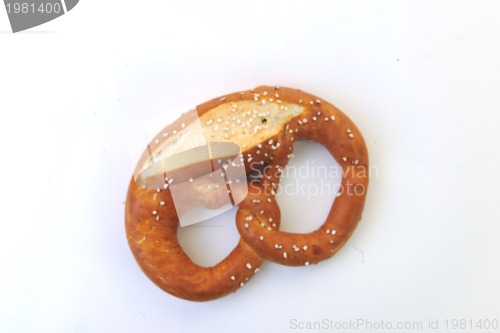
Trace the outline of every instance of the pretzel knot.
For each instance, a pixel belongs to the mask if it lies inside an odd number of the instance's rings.
[[[173,199],[172,190],[168,185],[156,188],[148,188],[140,185],[135,177],[131,180],[127,197],[125,218],[128,242],[139,265],[149,278],[162,289],[175,296],[194,301],[204,301],[218,298],[235,291],[246,284],[258,270],[265,260],[292,266],[308,266],[329,258],[339,250],[352,234],[360,219],[364,205],[369,175],[368,153],[360,132],[348,117],[332,105],[314,96],[294,89],[262,86],[249,91],[227,95],[198,106],[196,110],[205,135],[215,141],[232,142],[243,148],[244,167],[249,179],[231,187],[231,191],[246,186],[248,193],[238,203],[236,225],[241,237],[237,246],[227,257],[215,266],[206,268],[194,264],[180,246],[177,237],[180,217],[194,207],[201,206],[216,208],[221,205],[220,199],[227,191],[214,191],[203,199],[193,200],[193,196],[180,202]],[[304,234],[279,231],[281,216],[275,197],[281,174],[293,153],[293,142],[297,140],[313,140],[324,145],[342,168],[342,180],[338,194],[323,225],[315,231]],[[162,144],[158,138],[154,140],[141,159],[139,165],[143,165],[151,151],[161,157],[161,152],[177,147],[183,132],[193,135],[194,120],[184,115],[180,120],[169,126],[157,137],[166,138]],[[183,196],[200,190],[193,186],[182,191]],[[193,181],[180,173],[178,179]]]

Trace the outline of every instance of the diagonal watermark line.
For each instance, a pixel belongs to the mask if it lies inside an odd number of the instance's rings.
[[[65,0],[61,0],[61,2],[64,13],[67,13],[67,10]]]

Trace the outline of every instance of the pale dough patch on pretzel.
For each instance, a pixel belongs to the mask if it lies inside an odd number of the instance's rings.
[[[180,128],[172,129],[166,128],[161,136],[158,136],[158,143],[153,146],[152,156],[158,161],[174,155],[206,144],[210,142],[230,142],[236,144],[244,151],[278,134],[286,123],[303,111],[305,107],[292,103],[288,103],[272,98],[266,103],[266,99],[260,99],[254,93],[254,100],[244,100],[224,103],[200,115],[197,120],[194,114],[196,110],[191,110],[193,114],[188,116],[185,121],[180,123]],[[182,162],[187,165],[200,162],[195,154],[191,160]],[[140,172],[149,166],[149,161],[143,157],[144,163],[139,167]]]

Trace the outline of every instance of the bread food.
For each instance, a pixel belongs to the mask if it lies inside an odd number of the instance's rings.
[[[351,235],[361,217],[368,183],[368,154],[361,133],[348,117],[328,102],[296,89],[262,86],[251,90],[230,94],[204,103],[163,130],[151,143],[141,158],[129,186],[126,204],[126,226],[128,241],[136,260],[146,275],[162,289],[175,296],[194,301],[204,301],[221,297],[242,287],[258,270],[265,259],[291,266],[306,266],[328,258],[338,251]],[[172,198],[171,183],[192,181],[191,174],[204,159],[194,155],[175,165],[175,180],[152,167],[152,160],[163,161],[170,156],[213,142],[230,142],[239,146],[248,178],[241,185],[248,185],[248,194],[239,205],[236,221],[241,240],[229,256],[217,265],[207,268],[194,264],[184,252],[178,242],[179,212]],[[274,197],[278,185],[281,172],[292,155],[294,140],[314,140],[324,145],[340,165],[343,171],[341,189],[324,224],[316,231],[304,235],[279,231],[280,212]],[[216,205],[222,191],[209,192],[204,187],[193,189],[205,195],[203,200],[185,200],[184,212],[197,205]]]

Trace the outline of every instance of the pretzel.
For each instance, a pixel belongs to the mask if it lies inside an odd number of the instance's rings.
[[[287,265],[308,265],[331,257],[346,241],[353,231],[361,217],[368,180],[367,175],[361,176],[354,169],[368,168],[368,156],[361,133],[345,115],[333,106],[309,94],[294,89],[262,86],[248,91],[235,93],[211,100],[197,107],[196,112],[206,137],[213,142],[232,142],[241,147],[246,171],[249,176],[248,195],[239,205],[236,222],[241,238],[236,248],[216,266],[206,268],[194,264],[180,247],[177,238],[180,211],[174,207],[169,183],[157,188],[145,188],[138,183],[137,177],[132,178],[126,200],[126,228],[129,245],[139,265],[149,278],[162,289],[175,296],[194,301],[204,301],[214,299],[235,291],[251,279],[265,259]],[[279,232],[280,212],[274,196],[279,184],[280,175],[293,153],[293,141],[309,139],[322,143],[339,163],[343,170],[342,188],[363,188],[362,193],[344,191],[336,198],[326,221],[317,231],[305,234]],[[160,160],[167,154],[198,145],[199,133],[193,113],[188,113],[162,131],[151,142],[139,161],[135,175],[144,170],[151,155]],[[207,200],[188,202],[184,210],[197,205],[207,205]]]

